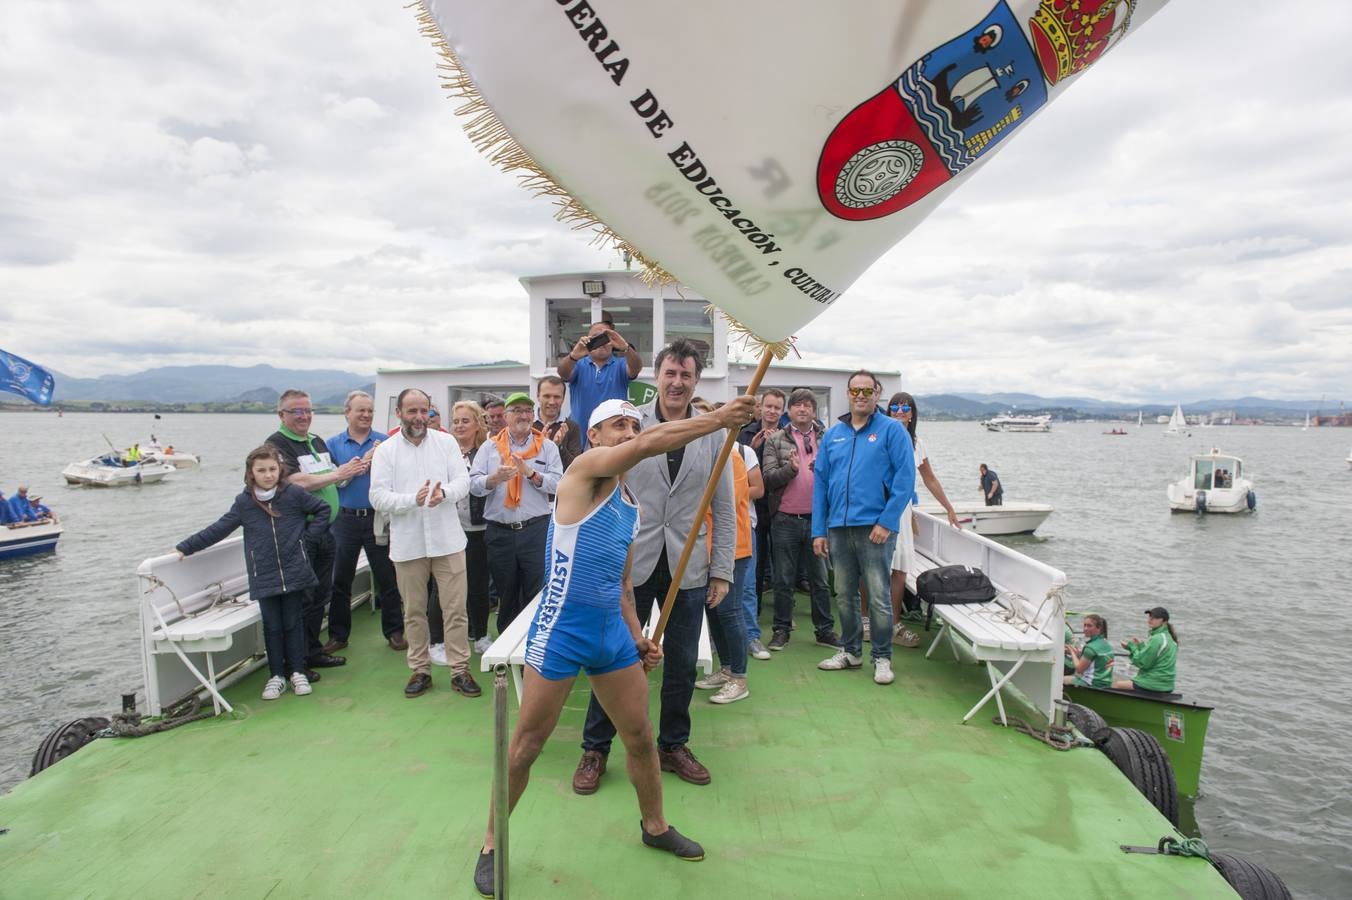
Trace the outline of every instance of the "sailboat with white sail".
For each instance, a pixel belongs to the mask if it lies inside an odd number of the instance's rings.
[[[1308,431],[1310,426],[1310,415],[1308,409],[1305,415],[1305,419],[1304,424],[1301,429],[1303,431]]]
[[[1181,408],[1181,404],[1177,404],[1163,433],[1165,436],[1176,437],[1186,437],[1190,436],[1184,416]]]

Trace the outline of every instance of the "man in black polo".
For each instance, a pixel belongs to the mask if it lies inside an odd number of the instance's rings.
[[[369,471],[337,485],[339,513],[333,527],[336,556],[328,623],[329,641],[322,649],[329,654],[347,647],[351,629],[351,590],[360,551],[364,549],[377,588],[383,633],[391,649],[406,650],[401,600],[397,586],[395,569],[390,561],[388,544],[376,544],[374,530],[374,512],[369,499],[370,476]],[[374,406],[371,395],[357,389],[347,395],[344,410],[347,428],[327,440],[333,463],[340,466],[355,459],[369,466],[377,446],[385,436],[372,431]]]
[[[278,401],[279,429],[267,438],[267,442],[277,448],[287,466],[287,480],[329,503],[331,524],[338,514],[339,504],[337,484],[368,472],[370,464],[358,458],[336,467],[323,439],[309,433],[313,418],[313,407],[308,393],[297,389],[283,391]],[[306,639],[307,666],[315,669],[345,665],[347,659],[324,652],[320,637],[324,617],[332,592],[335,545],[331,529],[320,539],[304,547],[320,584],[306,592],[302,616]]]
[[[541,378],[537,386],[537,416],[533,424],[534,428],[543,432],[547,438],[555,443],[559,450],[564,471],[583,450],[581,443],[582,428],[574,419],[562,416],[562,407],[566,394],[566,385],[562,378],[555,375],[546,375]]]

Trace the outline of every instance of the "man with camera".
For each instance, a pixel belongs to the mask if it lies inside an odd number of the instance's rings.
[[[635,349],[630,345],[605,320],[591,324],[586,336],[579,339],[570,352],[559,360],[558,375],[566,382],[571,395],[570,417],[577,422],[588,422],[592,410],[607,399],[628,400],[628,383],[638,376],[642,368],[642,361]],[[588,449],[587,435],[583,432],[580,436],[582,449]]]

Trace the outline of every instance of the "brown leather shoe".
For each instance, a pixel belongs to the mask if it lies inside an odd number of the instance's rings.
[[[415,672],[410,679],[404,690],[405,698],[412,698],[420,696],[430,690],[432,683],[432,679],[429,673]]]
[[[582,755],[572,780],[572,787],[575,793],[582,795],[592,795],[598,790],[600,777],[605,773],[606,767],[607,755],[596,751],[585,751]]]
[[[408,647],[408,643],[404,636],[403,632],[396,632],[387,639],[388,646],[393,650],[400,651],[406,651]]]
[[[661,770],[675,773],[682,780],[695,785],[708,785],[711,781],[711,776],[707,769],[696,759],[686,745],[679,745],[667,750],[658,749]]]
[[[348,645],[347,640],[333,639],[321,646],[321,651],[325,654],[332,654],[339,650],[345,649]]]

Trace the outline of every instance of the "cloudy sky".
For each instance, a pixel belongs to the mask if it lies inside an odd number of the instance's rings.
[[[371,372],[378,366],[444,365],[526,355],[520,275],[605,267],[612,258],[554,220],[549,202],[531,198],[472,150],[437,82],[434,53],[400,2],[220,3],[6,0],[0,20],[0,346],[72,375],[91,376],[171,364],[258,363]],[[1038,117],[799,337],[806,364],[900,368],[911,391],[1015,391],[1168,401],[1253,394],[1284,399],[1352,399],[1352,58],[1352,4],[1324,0],[1271,4],[1175,0]]]

